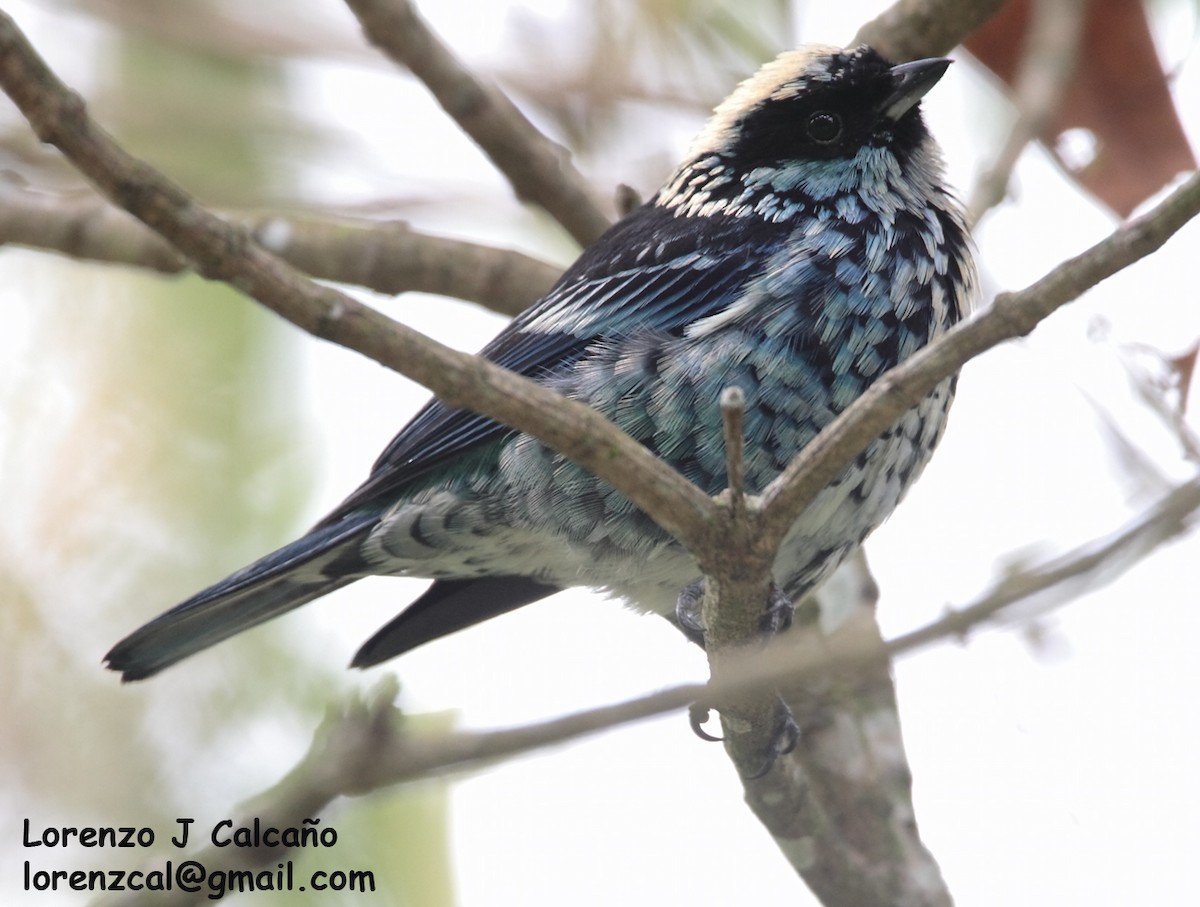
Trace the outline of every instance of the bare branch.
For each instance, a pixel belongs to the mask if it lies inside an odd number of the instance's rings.
[[[973,630],[992,622],[1002,614],[1034,606],[1043,612],[1114,579],[1157,547],[1193,529],[1200,506],[1200,478],[1173,489],[1143,513],[1113,533],[1004,580],[970,604],[948,611],[943,617],[886,642],[878,641],[855,620],[823,639],[787,633],[760,649],[742,650],[736,665],[724,678],[709,685],[686,684],[613,705],[593,709],[534,725],[501,731],[457,733],[420,742],[408,741],[404,753],[375,754],[361,762],[356,777],[373,778],[371,786],[401,782],[485,763],[686,707],[695,701],[783,688],[799,703],[815,689],[828,689],[828,677],[860,678],[863,666],[910,654],[945,640],[966,638]],[[1110,571],[1105,562],[1113,558],[1120,567]]]
[[[701,685],[683,686],[628,703],[598,708],[529,726],[500,731],[429,734],[413,733],[405,716],[394,704],[399,684],[389,675],[363,699],[355,697],[328,711],[304,757],[281,781],[238,810],[245,818],[235,821],[235,827],[255,822],[280,828],[299,827],[304,820],[315,818],[337,797],[359,795],[395,784],[443,775],[449,771],[478,766],[657,714],[682,709],[704,689]],[[251,869],[278,861],[281,848],[208,847],[190,856],[210,871],[220,868],[228,870]],[[189,892],[179,887],[156,896],[153,904],[171,907],[206,902],[208,890]],[[100,907],[134,906],[145,903],[144,893],[129,896],[100,898],[95,903]]]
[[[1014,81],[1014,98],[1018,119],[993,163],[979,178],[967,206],[969,223],[976,224],[986,211],[1003,201],[1013,171],[1022,152],[1030,142],[1043,137],[1062,101],[1075,67],[1081,41],[1086,5],[1085,0],[1038,0],[1033,4],[1029,32],[1018,72]]]
[[[541,206],[583,246],[591,244],[610,224],[584,179],[571,162],[569,152],[540,133],[498,88],[481,82],[462,65],[420,18],[410,0],[345,0],[359,20],[369,41],[398,63],[406,67],[427,86],[449,116],[479,145],[509,181],[519,199]]]
[[[1157,547],[1193,529],[1200,506],[1200,478],[1175,488],[1144,513],[1109,536],[1006,579],[971,604],[952,610],[937,620],[883,643],[868,625],[869,607],[826,639],[813,634],[788,634],[759,651],[744,652],[722,681],[710,685],[688,684],[540,723],[503,730],[426,735],[409,732],[403,714],[392,705],[397,687],[390,677],[361,701],[355,699],[329,711],[305,757],[275,787],[256,798],[244,812],[281,828],[315,816],[338,797],[466,770],[686,707],[695,701],[783,689],[800,717],[813,713],[813,700],[829,699],[832,687],[843,683],[837,699],[847,703],[847,688],[875,690],[875,699],[858,699],[860,743],[869,749],[887,746],[896,730],[886,719],[887,701],[880,701],[871,674],[886,673],[891,659],[951,639],[962,639],[981,626],[1035,606],[1040,611],[1059,606],[1080,592],[1110,581]],[[823,883],[813,872],[832,876],[836,867],[863,874],[852,851],[815,853],[839,838],[807,834],[824,805],[814,800],[811,776],[819,772],[823,791],[836,781],[819,762],[819,747],[833,728],[811,728],[803,763],[788,757],[782,770],[746,782],[747,799],[815,890]],[[275,861],[277,852],[225,847],[222,852],[205,852],[194,857],[211,867],[246,868]],[[921,846],[911,831],[898,825],[913,819],[900,813],[886,819],[906,847]],[[939,903],[927,874],[912,881],[929,896],[919,903]],[[875,786],[908,786],[907,777],[869,778]],[[853,784],[844,788],[849,796],[872,789],[847,770]],[[856,767],[871,774],[896,768],[885,761],[872,765],[868,761]],[[909,867],[926,865],[920,851],[910,849],[905,858]],[[181,892],[168,904],[187,904],[198,900]],[[866,880],[859,904],[875,903]],[[889,796],[874,805],[904,802]],[[106,907],[128,902],[104,900]],[[230,866],[231,856],[244,862]]]
[[[434,293],[474,302],[502,314],[515,315],[544,294],[558,277],[561,269],[520,253],[421,233],[400,222],[343,221],[278,215],[228,214],[227,219],[246,228],[265,247],[295,267],[316,278],[354,285],[391,295],[413,291]],[[94,193],[51,194],[30,189],[11,180],[0,179],[0,244],[15,244],[59,253],[78,259],[138,266],[168,275],[191,270],[186,259],[154,231]]]
[[[1001,7],[1005,0],[898,0],[894,5],[859,29],[854,43],[867,43],[889,60],[901,62],[948,53]]]
[[[1047,611],[1113,581],[1158,548],[1192,531],[1200,505],[1200,479],[1194,479],[1173,489],[1136,518],[1111,534],[1088,542],[1061,556],[1006,576],[974,603],[949,611],[940,620],[897,638],[893,644],[918,645],[944,637],[947,632],[962,638],[974,628],[993,619],[1002,612],[1017,614],[1016,605],[1022,605],[1021,613],[1026,616],[1028,610]]]
[[[790,634],[761,651],[744,652],[722,682],[682,685],[624,702],[522,727],[494,731],[421,734],[409,732],[404,715],[392,705],[397,687],[389,677],[363,701],[355,699],[329,711],[304,758],[275,786],[242,811],[270,825],[285,827],[319,815],[334,799],[480,766],[685,707],[700,698],[753,695],[782,687],[791,702],[805,707],[797,715],[834,715],[836,722],[809,726],[801,754],[783,759],[780,770],[745,782],[748,801],[817,894],[834,885],[840,898],[848,893],[846,878],[853,880],[853,904],[942,904],[938,871],[916,837],[913,817],[902,809],[887,816],[875,816],[881,807],[907,803],[908,776],[893,764],[865,757],[898,744],[898,727],[888,719],[890,690],[874,684],[893,658],[948,639],[962,639],[979,626],[1032,606],[1042,610],[1060,605],[1077,592],[1114,578],[1110,557],[1124,570],[1157,546],[1193,528],[1200,501],[1200,478],[1176,488],[1120,531],[1003,581],[975,602],[884,644],[869,625],[869,607],[826,639],[816,634]],[[847,816],[829,816],[829,790],[840,791],[843,798],[832,802],[852,816],[882,818],[904,852],[908,878],[873,878],[886,862],[861,864],[862,848],[839,837]],[[208,867],[251,868],[276,861],[278,850],[211,847],[193,857]],[[865,751],[841,765],[831,761],[830,734],[856,740]],[[912,899],[879,901],[880,884],[910,894]],[[163,904],[189,904],[201,898],[179,891]],[[869,797],[898,786],[903,796]],[[839,711],[824,708],[822,700],[850,706]],[[105,907],[133,902],[104,899]],[[871,830],[859,825],[857,835]]]
[[[154,39],[207,55],[241,59],[249,57],[314,57],[349,60],[359,63],[370,57],[349,29],[333,29],[313,16],[276,17],[260,9],[261,4],[247,4],[229,7],[219,4],[179,5],[166,17],[158,0],[73,0],[71,7],[126,32],[144,34]]]
[[[786,857],[823,904],[862,907],[949,907],[952,900],[937,863],[920,839],[912,797],[912,777],[905,757],[889,658],[871,658],[869,653],[886,651],[872,609],[858,611],[827,639],[818,626],[805,628],[799,636],[812,657],[834,651],[862,653],[844,665],[836,664],[802,682],[785,682],[779,689],[801,728],[795,749],[778,760],[774,769],[759,778],[743,779],[747,803],[770,833]]]
[[[82,100],[59,81],[8,16],[0,12],[0,82],[42,140],[58,147],[105,195],[163,236],[186,256],[203,277],[225,281],[308,332],[357,351],[430,388],[447,406],[468,408],[538,438],[613,485],[666,529],[691,547],[698,544],[715,506],[709,497],[594,410],[477,357],[451,350],[334,289],[313,283],[260,246],[245,229],[225,222],[199,205],[178,186],[123,150],[89,118]]]
[[[0,175],[0,243],[60,253],[74,259],[137,266],[173,276],[189,269],[186,259],[160,237],[135,219],[92,192],[82,189],[65,193],[32,190],[20,179],[10,172]]]
[[[738,683],[746,671],[757,671],[778,656],[794,666],[835,656],[824,671],[799,678],[782,678],[773,688],[746,692],[732,700],[732,709],[719,700],[726,749],[740,769],[747,803],[822,904],[855,907],[948,907],[951,899],[937,863],[921,841],[914,811],[911,776],[903,743],[889,658],[870,655],[887,651],[874,615],[877,591],[859,551],[858,579],[821,587],[814,598],[799,604],[793,630],[767,647],[759,662],[747,663],[746,649],[714,670],[714,689]],[[791,749],[764,771],[760,710],[773,705],[768,714],[778,735],[782,702],[796,725],[790,736]],[[834,608],[838,617],[831,630],[824,619]]]
[[[516,251],[422,233],[397,220],[379,224],[266,215],[253,217],[235,216],[232,220],[245,226],[262,246],[315,278],[360,286],[389,295],[413,291],[439,294],[476,303],[500,314],[514,316],[544,296],[561,274],[561,268]]]

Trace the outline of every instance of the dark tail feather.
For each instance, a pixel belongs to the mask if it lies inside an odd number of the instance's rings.
[[[376,521],[374,516],[363,515],[318,529],[246,567],[155,618],[116,644],[103,659],[111,670],[121,672],[123,681],[142,680],[186,657],[359,579],[362,574],[356,541],[366,534]]]
[[[372,666],[438,638],[533,602],[560,591],[559,587],[539,582],[526,577],[509,576],[473,579],[437,581],[399,615],[383,627],[360,648],[351,663],[352,667],[364,668]]]

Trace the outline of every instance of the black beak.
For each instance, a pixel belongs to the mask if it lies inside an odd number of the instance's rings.
[[[881,110],[882,115],[894,121],[898,119],[918,103],[921,99],[942,77],[953,60],[946,58],[929,58],[897,65],[890,68],[890,74],[893,81],[893,90],[884,101]]]

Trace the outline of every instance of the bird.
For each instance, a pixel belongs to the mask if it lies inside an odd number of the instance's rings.
[[[719,494],[727,481],[719,398],[725,387],[744,393],[745,487],[755,494],[878,377],[950,328],[969,311],[977,281],[971,241],[960,204],[946,185],[942,153],[924,122],[919,103],[952,62],[941,57],[894,64],[869,47],[806,46],[784,52],[740,84],[715,110],[678,167],[657,192],[587,247],[545,296],[509,323],[479,355],[597,410],[708,494]],[[430,400],[386,446],[364,482],[307,533],[154,618],[112,647],[104,661],[126,681],[146,678],[201,650],[369,575],[432,578],[432,586],[361,646],[350,664],[366,668],[569,587],[588,586],[675,621],[682,590],[696,583],[700,568],[686,550],[622,494],[534,438],[475,413]],[[792,602],[815,588],[887,517],[922,471],[943,433],[957,378],[946,378],[842,470],[790,528],[772,569],[776,587]]]

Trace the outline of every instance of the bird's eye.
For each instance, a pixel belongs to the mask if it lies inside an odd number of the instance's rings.
[[[842,133],[842,119],[834,113],[823,111],[818,111],[810,116],[807,122],[807,130],[811,139],[820,144],[829,144],[839,139]]]

